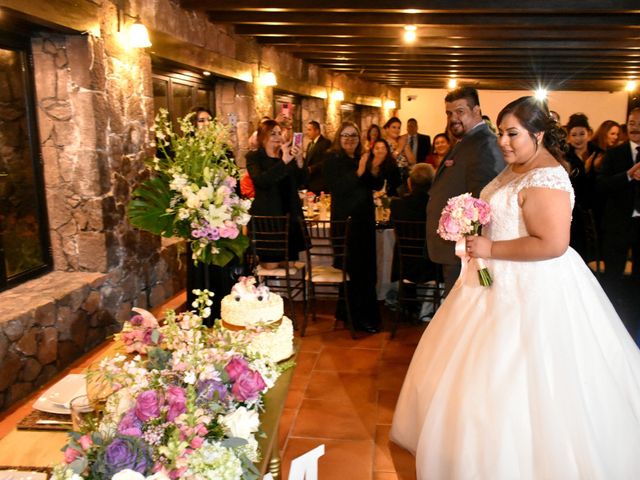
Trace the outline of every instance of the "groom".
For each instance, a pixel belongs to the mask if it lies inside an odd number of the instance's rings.
[[[443,240],[436,232],[441,213],[449,198],[465,193],[470,192],[474,197],[478,197],[482,188],[494,178],[505,166],[503,156],[498,146],[496,136],[483,121],[477,90],[471,87],[460,87],[448,93],[445,99],[445,106],[448,123],[448,129],[459,141],[447,154],[438,169],[429,193],[429,201],[427,207],[427,244],[429,257],[434,262],[442,265],[445,285],[445,296],[450,291],[460,272],[461,264],[454,251],[455,242]]]

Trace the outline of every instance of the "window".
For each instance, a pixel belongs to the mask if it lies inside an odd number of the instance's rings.
[[[0,291],[50,270],[52,265],[39,147],[35,116],[29,41],[24,40],[0,38]]]
[[[153,84],[154,106],[156,114],[161,107],[167,109],[175,126],[178,119],[191,112],[194,107],[203,107],[209,109],[215,116],[215,80],[211,77],[205,77],[196,73],[171,65],[159,59],[154,58],[153,67]]]

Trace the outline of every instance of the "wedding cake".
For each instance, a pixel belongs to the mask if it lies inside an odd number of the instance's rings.
[[[255,277],[240,277],[238,283],[232,287],[231,293],[223,298],[221,302],[221,318],[223,327],[232,330],[242,330],[246,329],[255,332],[255,336],[251,343],[249,350],[267,357],[276,362],[289,358],[293,353],[293,326],[291,320],[285,316],[282,297],[269,291],[268,287],[261,285],[257,286]]]

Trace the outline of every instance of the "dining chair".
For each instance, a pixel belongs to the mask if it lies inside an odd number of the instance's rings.
[[[416,313],[420,315],[421,307],[424,302],[431,302],[434,313],[441,303],[443,294],[442,281],[442,273],[440,267],[429,260],[426,247],[426,221],[403,221],[395,220],[393,224],[395,235],[395,261],[398,277],[398,302],[395,319],[391,329],[391,339],[395,336],[397,327],[403,316],[409,313]],[[410,311],[412,306],[414,311]]]
[[[349,278],[346,267],[348,259],[348,251],[347,247],[350,231],[351,217],[346,220],[306,220],[302,227],[307,249],[307,268],[306,277],[310,308],[312,309],[312,320],[316,322],[316,299],[336,299],[345,303],[346,309],[346,324],[350,331],[352,338],[357,338],[352,318],[351,307],[349,303]],[[305,316],[300,332],[301,336],[305,336],[307,316]]]
[[[307,297],[305,279],[306,265],[304,261],[289,261],[289,234],[290,216],[263,216],[253,215],[249,224],[254,270],[254,274],[258,281],[269,287],[270,291],[284,294],[289,302],[291,318],[295,329],[297,325],[294,300],[301,297],[303,302],[303,315],[306,320],[307,308]],[[261,257],[265,259],[274,258],[282,259],[276,268],[267,268],[261,264]]]

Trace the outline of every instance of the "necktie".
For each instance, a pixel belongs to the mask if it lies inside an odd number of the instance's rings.
[[[310,155],[313,150],[315,144],[314,141],[310,141],[308,145],[306,154],[306,158],[309,158]]]

